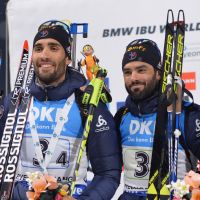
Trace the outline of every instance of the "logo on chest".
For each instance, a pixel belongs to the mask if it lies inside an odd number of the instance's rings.
[[[155,122],[151,120],[145,121],[141,121],[143,122],[136,120],[131,120],[130,123],[129,129],[130,135],[138,134],[145,135],[153,135],[154,132]]]
[[[40,119],[38,120],[43,121],[54,122],[58,121],[60,114],[61,112],[62,114],[62,108],[52,108],[54,107],[50,108],[42,107],[40,109],[35,107],[33,107],[35,121],[36,120]]]

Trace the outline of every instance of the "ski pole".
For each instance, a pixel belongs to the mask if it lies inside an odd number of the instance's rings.
[[[78,175],[78,171],[80,166],[80,162],[84,151],[85,151],[86,147],[86,144],[93,119],[94,113],[95,113],[95,109],[98,105],[101,95],[102,90],[104,85],[104,80],[107,74],[107,70],[103,69],[100,69],[97,74],[97,77],[93,79],[92,80],[89,85],[91,91],[91,95],[89,103],[89,107],[88,114],[85,125],[82,138],[82,141],[79,147],[78,152],[78,156],[76,161],[74,173],[72,178],[71,187],[71,196],[73,195],[75,187],[75,183]],[[87,96],[86,99],[88,98]]]
[[[70,26],[70,32],[73,36],[72,47],[72,65],[74,68],[78,68],[76,66],[76,46],[77,34],[82,34],[83,36],[83,38],[87,38],[88,30],[88,23],[72,23]],[[82,27],[82,31],[78,30],[81,29],[78,27]]]
[[[173,105],[172,105],[174,100],[174,96],[173,83],[173,79],[172,74],[169,74],[167,78],[167,96],[169,104],[169,106],[167,108],[168,117],[167,126],[168,144],[168,148],[169,164],[169,181],[171,184],[172,179],[173,163]]]
[[[177,178],[177,170],[178,154],[178,150],[179,138],[181,134],[180,122],[181,120],[181,111],[182,97],[182,80],[178,81],[181,82],[181,83],[178,83],[177,92],[176,109],[176,124],[174,134],[175,138],[174,151],[173,170],[172,178],[173,182],[176,182]]]
[[[177,178],[177,171],[178,153],[178,149],[179,137],[181,134],[181,127],[180,123],[181,119],[182,101],[182,83],[181,76],[182,72],[183,56],[184,46],[185,26],[185,18],[183,10],[179,10],[177,22],[175,23],[176,27],[176,34],[175,39],[176,37],[175,44],[174,55],[173,72],[175,81],[174,84],[174,89],[177,98],[175,104],[175,129],[174,134],[175,138],[174,151],[173,167],[173,171],[172,178],[173,182],[176,182]],[[181,15],[182,15],[182,19],[180,20]]]

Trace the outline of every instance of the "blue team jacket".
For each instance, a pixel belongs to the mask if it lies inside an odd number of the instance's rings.
[[[128,108],[128,112],[121,117],[121,122],[119,126],[119,131],[120,131],[123,156],[125,172],[124,182],[125,182],[124,192],[119,199],[122,200],[132,200],[130,199],[142,200],[146,199],[146,194],[148,179],[146,181],[145,176],[148,175],[143,173],[148,172],[144,170],[147,165],[144,165],[145,159],[141,161],[141,155],[137,154],[138,158],[134,155],[139,152],[146,152],[146,156],[148,157],[148,152],[151,151],[152,146],[156,115],[158,103],[158,94],[156,93],[150,97],[142,101],[136,102],[132,99],[130,95],[127,97],[125,105]],[[182,141],[184,141],[184,145],[183,147],[188,149],[200,160],[200,151],[199,147],[200,143],[200,106],[196,104],[192,104],[185,106],[183,101],[183,111],[182,124],[184,132],[182,134]],[[140,164],[142,164],[143,168],[137,168],[137,159]],[[150,161],[148,161],[148,162],[150,166]]]
[[[121,166],[121,153],[118,136],[116,130],[115,124],[112,116],[105,105],[100,103],[95,112],[94,117],[89,136],[87,143],[87,154],[91,164],[94,177],[92,181],[86,189],[84,189],[81,195],[76,198],[78,199],[83,200],[110,200],[114,194],[120,182]],[[56,87],[50,87],[42,88],[33,81],[33,82],[30,88],[31,95],[35,98],[40,102],[51,101],[61,101],[64,99],[66,99],[78,89],[85,84],[85,78],[77,71],[69,67],[68,67],[66,79],[64,82]],[[9,105],[10,94],[3,100],[1,107],[0,124],[0,134],[2,134],[5,123]],[[18,182],[17,182],[14,189],[13,200],[26,199],[26,186]],[[81,119],[79,115],[76,119],[75,116],[72,120],[79,125],[77,119]]]

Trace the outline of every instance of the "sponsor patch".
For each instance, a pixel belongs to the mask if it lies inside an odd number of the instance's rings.
[[[108,125],[107,127],[107,121],[104,119],[103,119],[102,115],[99,115],[97,125],[96,123],[96,127],[99,127],[94,131],[96,132],[100,132],[105,131],[110,129]]]
[[[195,130],[197,133],[196,132],[196,137],[200,137],[200,119],[196,119],[195,124],[196,122],[196,126]]]
[[[182,78],[185,84],[186,89],[191,90],[196,90],[196,73],[194,72],[185,72],[182,74]]]

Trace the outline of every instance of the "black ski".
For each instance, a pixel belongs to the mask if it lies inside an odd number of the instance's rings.
[[[25,78],[28,61],[28,43],[26,40],[24,43],[22,56],[19,69],[17,75],[9,107],[9,109],[2,138],[0,146],[0,178],[1,182],[0,189],[1,187],[0,194],[0,199],[10,199],[12,190],[12,187],[6,183],[12,179],[14,183],[14,177],[13,172],[14,174],[17,168],[17,163],[20,145],[19,142],[22,138],[20,134],[22,131],[23,121],[24,123],[23,113],[25,109],[22,109],[26,101],[28,92],[29,91],[27,87],[31,80],[30,77],[32,67],[30,68],[26,83],[25,91],[22,90]],[[9,188],[11,188],[10,193],[8,197]],[[20,111],[19,109],[20,106]]]
[[[176,96],[176,100],[174,97],[172,103],[167,109],[169,118],[167,119],[172,121],[171,122],[172,134],[170,134],[172,139],[171,140],[171,144],[174,145],[171,149],[172,151],[171,158],[169,159],[171,164],[170,171],[170,183],[171,181],[175,182],[177,178],[177,168],[178,148],[178,144],[179,136],[175,137],[173,137],[177,134],[181,134],[176,132],[178,131],[182,131],[180,129],[180,116],[182,109],[181,107],[182,103],[182,83],[181,78],[182,74],[183,56],[184,47],[185,29],[185,18],[183,10],[179,10],[178,14],[178,18],[174,25],[175,25],[176,29],[175,35],[174,46],[174,51],[172,71],[172,78],[171,87],[172,96]],[[176,79],[174,78],[179,79],[179,84],[174,80]],[[181,16],[182,14],[182,20],[181,18],[180,20]]]
[[[152,156],[150,172],[149,182],[148,186],[147,197],[148,200],[158,200],[160,195],[159,193],[160,189],[161,189],[159,184],[158,183],[160,179],[161,175],[161,167],[165,162],[165,164],[167,168],[166,170],[168,171],[168,159],[163,159],[166,158],[166,152],[167,144],[164,142],[167,141],[166,128],[165,126],[167,118],[166,114],[167,112],[167,106],[165,101],[163,101],[165,94],[165,93],[167,86],[167,77],[171,70],[171,65],[173,48],[174,32],[174,19],[172,10],[169,10],[167,14],[167,20],[165,34],[164,50],[163,55],[163,68],[161,76],[162,77],[160,87],[160,99],[157,112],[155,131],[154,138],[153,148],[152,152]],[[171,16],[171,22],[169,22],[170,14]],[[167,197],[169,194],[169,192],[167,192]]]
[[[29,109],[30,101],[31,99],[29,91],[30,84],[31,84],[34,73],[34,68],[32,62],[31,64],[28,73],[26,81],[24,90],[23,91],[22,97],[18,110],[17,120],[13,134],[12,144],[10,145],[10,149],[7,161],[5,168],[5,172],[2,181],[0,193],[0,199],[8,200],[11,199],[12,195],[13,186],[15,181],[15,176],[17,168],[20,152],[23,136]]]
[[[180,22],[179,15],[184,12],[181,9],[178,14],[178,18],[177,22],[174,22],[173,10],[168,10],[167,19],[165,38],[164,50],[163,55],[163,68],[161,76],[162,77],[161,81],[160,90],[159,96],[161,97],[159,103],[157,113],[155,132],[150,173],[148,188],[147,197],[148,200],[156,200],[160,199],[164,200],[170,198],[170,193],[168,188],[166,187],[171,179],[172,176],[171,173],[174,169],[174,165],[177,160],[177,154],[174,154],[173,142],[172,142],[174,127],[175,129],[175,117],[176,107],[175,92],[177,95],[176,84],[174,84],[174,76],[176,75],[181,76],[182,68],[183,49],[184,33],[184,20]],[[166,124],[169,120],[167,114],[171,105],[173,105],[172,114],[171,118],[172,126],[166,128]],[[172,81],[171,86],[168,82],[169,73],[172,77]],[[171,67],[172,63],[172,54],[174,51],[173,63],[173,67]],[[168,21],[171,14],[171,22]],[[170,96],[168,91],[176,91],[174,92],[170,92]],[[183,16],[184,19],[184,13]]]
[[[19,104],[21,91],[23,86],[24,80],[25,75],[28,61],[28,43],[29,42],[25,41],[23,46],[23,50],[21,58],[20,65],[18,70],[17,77],[15,82],[14,89],[12,95],[8,113],[2,138],[1,140],[0,149],[0,183],[2,180],[2,178],[5,166],[4,165],[6,161],[9,149],[11,139],[12,135],[12,131],[14,126],[17,113],[18,106]]]

